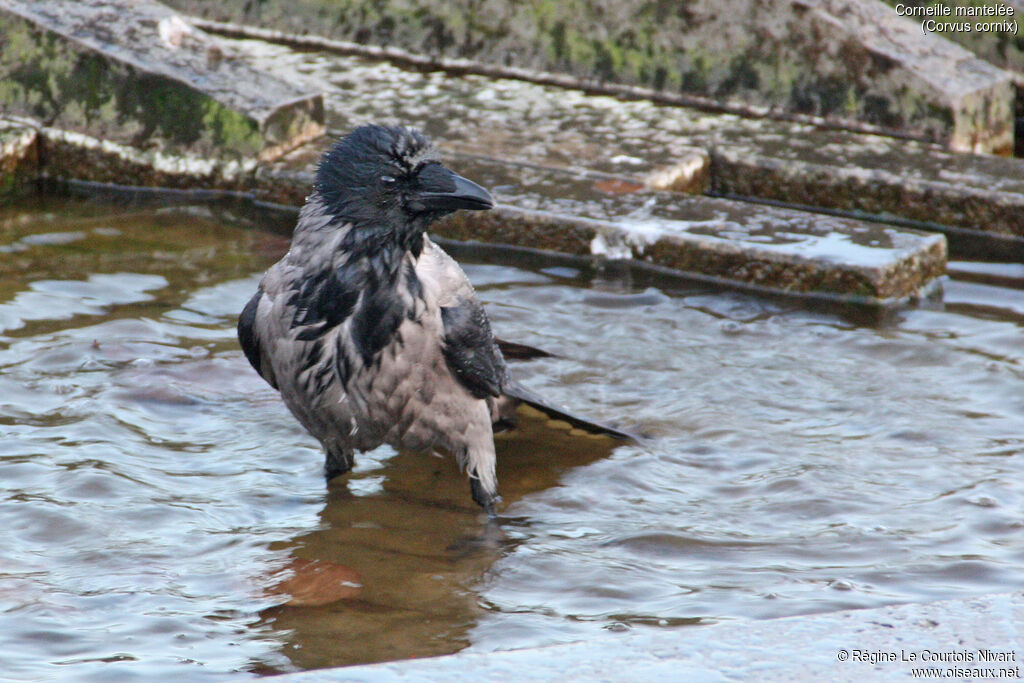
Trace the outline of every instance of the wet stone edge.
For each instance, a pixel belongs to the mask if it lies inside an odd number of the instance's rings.
[[[918,298],[931,288],[931,282],[943,274],[945,265],[945,242],[938,236],[924,252],[875,268],[832,263],[789,254],[765,253],[746,245],[667,234],[641,240],[612,221],[603,221],[501,205],[492,212],[456,214],[435,227],[434,233],[448,239],[506,245],[586,258],[596,263],[605,260],[594,243],[603,239],[616,246],[616,257],[670,270],[679,275],[734,286],[801,295],[823,296],[876,305]],[[310,190],[310,170],[285,170],[260,165],[166,156],[156,157],[133,148],[99,141],[74,133],[41,127],[39,142],[39,178],[75,179],[126,186],[147,186],[183,190],[199,187],[244,195],[245,201],[300,207]]]

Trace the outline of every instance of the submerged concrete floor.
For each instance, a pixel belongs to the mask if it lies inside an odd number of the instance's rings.
[[[442,657],[312,671],[279,677],[289,683],[310,681],[397,682],[454,680],[493,681],[539,681],[562,680],[599,681],[785,681],[804,680],[851,681],[938,678],[950,680],[1016,679],[1024,676],[1024,593],[1013,593],[921,604],[912,604],[757,621],[726,622],[715,625],[608,635],[598,640],[531,649],[486,653],[465,652]]]

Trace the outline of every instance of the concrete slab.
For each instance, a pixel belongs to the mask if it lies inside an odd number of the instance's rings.
[[[553,91],[529,84],[406,72],[383,65],[294,52],[262,44],[232,42],[227,49],[254,66],[325,93],[330,121],[346,127],[362,120],[390,121],[398,110],[406,122],[431,132],[455,166],[493,189],[505,206],[497,212],[460,216],[438,228],[439,235],[455,239],[498,243],[603,259],[630,259],[688,276],[757,290],[876,303],[888,303],[926,295],[943,272],[946,255],[943,238],[855,220],[668,192],[652,192],[650,188],[701,188],[715,172],[711,154],[691,143],[737,135],[737,148],[748,139],[769,139],[757,122],[590,96],[571,91]],[[312,170],[328,141],[296,149],[278,162],[260,164],[199,158],[184,159],[51,126],[40,126],[48,174],[119,184],[185,187],[195,185],[253,192],[258,200],[300,206],[312,185]],[[739,136],[744,127],[761,135]]]
[[[562,170],[518,167],[503,161],[447,154],[450,166],[491,188],[500,206],[492,212],[462,212],[436,226],[433,233],[449,239],[509,245],[601,259],[630,259],[690,277],[778,293],[831,297],[873,304],[887,303],[924,296],[946,269],[946,239],[937,235],[867,222],[721,199],[654,191],[605,176]],[[257,197],[278,203],[301,205],[312,184],[317,154],[311,149],[292,156],[287,163],[262,168],[257,174]]]
[[[448,680],[523,681],[577,680],[614,682],[653,681],[771,681],[822,680],[857,683],[867,680],[903,680],[925,678],[968,680],[1022,677],[1024,650],[1024,594],[987,595],[973,599],[914,604],[759,621],[741,621],[691,627],[612,634],[597,640],[523,650],[484,653],[471,651],[442,657],[311,671],[277,677],[283,683],[302,683],[306,681],[343,681],[377,683]]]
[[[38,122],[33,122],[39,133],[39,140],[43,161],[40,166],[41,178],[74,179],[138,186],[183,189],[197,187],[238,190],[245,190],[259,164],[256,157],[225,155],[200,156],[193,154],[168,152],[158,148],[141,149],[133,145],[120,143],[57,127],[45,126]]]
[[[53,128],[107,142],[159,152],[236,160],[272,158],[323,133],[322,98],[316,93],[300,90],[237,59],[220,40],[192,27],[174,11],[152,0],[100,0],[86,3],[73,0],[0,0],[0,114],[33,117]]]
[[[838,126],[870,127],[938,142],[958,150],[1009,153],[1013,150],[1013,78],[938,34],[922,32],[918,25],[876,0],[695,0],[673,7],[656,3],[640,7],[628,2],[575,2],[489,5],[484,12],[476,2],[423,2],[411,13],[402,2],[352,2],[339,10],[327,0],[245,2],[241,0],[167,0],[180,10],[223,21],[217,30],[236,31],[242,23],[297,34],[294,45],[328,47],[350,54],[385,56],[422,67],[499,76],[740,113],[811,118]],[[308,33],[327,37],[326,41],[309,40]]]
[[[919,23],[904,18],[882,3],[857,0],[798,0],[793,4],[807,7],[811,29],[800,53],[813,56],[807,67],[817,74],[806,91],[809,98],[829,98],[835,88],[858,94],[858,118],[870,120],[921,139],[944,144],[953,150],[1010,155],[1014,148],[1014,77],[937,34],[921,30]],[[847,108],[849,104],[836,101],[831,105],[838,109]],[[829,56],[814,58],[816,46]]]
[[[968,237],[957,244],[1008,259],[1024,257],[1024,160],[951,152],[938,145],[761,118],[755,119],[620,99],[513,80],[408,71],[384,62],[322,52],[302,52],[260,41],[237,41],[234,48],[257,66],[325,92],[328,124],[338,132],[368,121],[397,121],[425,129],[447,149],[482,157],[497,157],[523,165],[603,173],[638,184],[655,186],[659,174],[691,163],[698,169],[692,189],[699,191],[709,182],[712,192],[784,202],[795,206],[844,211]],[[711,166],[702,166],[700,154],[709,154]]]
[[[795,126],[791,130],[744,134],[738,130],[723,131],[713,152],[711,191],[722,195],[776,200],[799,206],[818,207],[843,210],[887,220],[910,220],[926,228],[989,243],[988,251],[1009,259],[1024,260],[1024,160],[986,155],[956,154],[928,144],[835,131],[830,132]]]

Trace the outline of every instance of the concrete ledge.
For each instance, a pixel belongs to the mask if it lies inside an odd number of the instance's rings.
[[[649,190],[642,184],[610,180],[607,176],[540,168],[524,169],[503,161],[447,154],[449,165],[493,190],[501,206],[490,212],[461,212],[441,222],[432,231],[443,238],[531,248],[593,258],[634,260],[689,276],[780,293],[823,296],[871,304],[887,304],[925,295],[946,269],[946,241],[941,235],[764,205]],[[287,163],[262,168],[257,172],[255,193],[261,200],[300,206],[312,185],[316,155],[305,151],[294,155]]]
[[[711,116],[688,110],[673,110],[671,123],[659,109],[641,106],[611,107],[607,100],[569,91],[561,100],[531,84],[495,83],[528,102],[544,101],[546,128],[565,131],[582,118],[601,132],[592,138],[584,129],[546,141],[513,114],[507,130],[493,132],[479,109],[480,83],[472,80],[446,82],[452,111],[429,104],[438,97],[433,81],[405,73],[373,75],[374,65],[355,64],[343,87],[336,82],[338,60],[311,59],[271,45],[225,42],[225,49],[266,72],[324,89],[333,117],[346,117],[353,98],[361,103],[361,116],[387,122],[394,113],[395,98],[422,103],[412,124],[429,129],[440,119],[464,121],[452,139],[438,139],[444,156],[457,169],[493,189],[505,208],[494,213],[457,216],[434,231],[443,237],[544,250],[597,259],[626,259],[704,280],[763,291],[885,305],[930,294],[944,270],[946,255],[944,238],[864,221],[741,202],[679,194],[677,190],[713,189],[763,197],[780,191],[792,202],[798,182],[808,180],[820,196],[801,203],[816,205],[882,196],[892,205],[908,203],[867,185],[836,199],[835,186],[864,175],[879,145],[892,145],[895,157],[908,143],[781,122]],[[302,146],[272,162],[254,155],[236,158],[210,157],[154,147],[148,149],[38,122],[41,175],[116,184],[248,191],[259,201],[298,207],[310,192],[314,166],[328,141]],[[900,167],[886,181],[902,188],[917,180],[913,169]],[[381,91],[388,78],[417,86]],[[948,183],[950,206],[963,195],[962,189]],[[536,160],[522,149],[532,131]],[[970,169],[971,158],[942,152]],[[672,128],[648,129],[646,116]],[[749,183],[746,188],[728,186],[729,178]],[[623,132],[615,144],[609,144],[611,131]],[[468,87],[474,99],[464,100],[458,95]],[[942,172],[941,164],[931,164],[926,172]]]
[[[812,18],[808,41],[803,45],[795,27],[791,34],[802,48],[801,54],[811,57],[805,67],[814,73],[808,93],[810,98],[853,94],[857,103],[857,116],[927,141],[939,142],[953,150],[1010,155],[1014,148],[1014,89],[1012,76],[937,34],[922,32],[919,23],[902,17],[881,2],[857,0],[795,0],[794,5],[807,7]],[[831,105],[840,111],[850,106],[836,101]]]
[[[849,133],[794,128],[784,134],[739,135],[739,131],[726,133],[712,155],[711,191],[725,195],[772,199],[798,205],[840,209],[887,219],[896,218],[911,220],[933,229],[970,232],[980,239],[990,238],[1005,244],[1006,256],[1024,257],[1024,160],[983,155],[968,155],[949,152],[931,145]]]
[[[282,682],[343,681],[375,683],[450,680],[521,681],[581,680],[614,682],[691,680],[700,681],[765,681],[826,680],[830,681],[903,680],[930,677],[952,680],[1002,678],[1020,678],[1024,669],[1024,594],[987,595],[978,598],[896,606],[758,621],[743,621],[606,636],[596,640],[533,649],[487,653],[466,652],[442,657],[311,671],[278,677]],[[915,675],[915,669],[938,670],[934,676]]]
[[[941,236],[870,225],[852,221],[705,198],[690,198],[677,203],[678,218],[598,220],[504,206],[489,214],[459,214],[437,226],[434,232],[449,239],[483,241],[614,260],[623,259],[639,261],[685,275],[788,294],[815,295],[871,304],[887,304],[926,295],[936,279],[945,273],[946,255],[945,241]]]
[[[755,119],[619,100],[517,81],[410,75],[388,64],[320,53],[302,53],[266,43],[237,43],[255,65],[295,80],[306,80],[324,92],[332,123],[341,131],[356,122],[393,119],[401,110],[401,122],[439,131],[435,136],[444,149],[479,158],[498,158],[521,165],[526,176],[536,168],[558,168],[610,181],[626,181],[635,185],[698,192],[709,184],[713,193],[787,203],[797,207],[846,211],[925,229],[970,236],[969,247],[1005,258],[1024,257],[1024,160],[953,152],[938,145],[762,118]],[[532,118],[542,112],[543,126]],[[498,124],[497,107],[505,107]],[[528,111],[519,104],[534,103]]]
[[[259,162],[253,157],[226,158],[221,155],[207,157],[156,149],[144,149],[58,128],[38,125],[39,143],[44,161],[39,171],[42,177],[72,178],[100,182],[183,189],[196,186],[221,189],[245,189]]]
[[[235,159],[270,159],[323,133],[323,104],[321,95],[302,91],[270,75],[255,71],[245,61],[236,59],[220,40],[192,27],[168,8],[151,0],[104,0],[100,2],[0,0],[0,114],[34,117],[53,127],[114,143],[163,152]]]
[[[941,36],[961,45],[986,61],[1011,73],[1019,89],[1024,85],[1024,40],[1020,40],[1021,22],[1024,18],[1024,0],[974,0],[968,4],[961,0],[882,0],[893,8],[901,4],[906,8],[940,6],[949,12],[931,16],[911,18],[917,24],[924,18],[953,24],[967,22],[971,23],[971,31],[955,30],[936,31]],[[966,7],[973,11],[992,9],[992,14],[979,13],[972,16],[957,16],[957,7]],[[1006,14],[1006,7],[1014,11]]]

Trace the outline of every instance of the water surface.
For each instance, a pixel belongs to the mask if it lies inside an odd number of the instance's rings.
[[[682,629],[723,620],[768,618],[1024,588],[1024,403],[1021,334],[1024,306],[1019,266],[954,262],[943,301],[901,310],[873,323],[758,297],[558,264],[463,260],[501,337],[547,349],[557,357],[514,363],[513,372],[526,384],[579,413],[647,433],[644,446],[622,446],[569,433],[559,426],[526,417],[521,432],[500,437],[501,529],[487,528],[452,460],[381,450],[362,456],[353,475],[325,488],[319,449],[247,363],[233,338],[236,316],[265,270],[288,246],[284,238],[227,224],[200,210],[117,210],[96,205],[53,202],[5,209],[0,215],[0,644],[0,670],[11,679],[223,678],[408,657],[542,645],[640,629]]]

